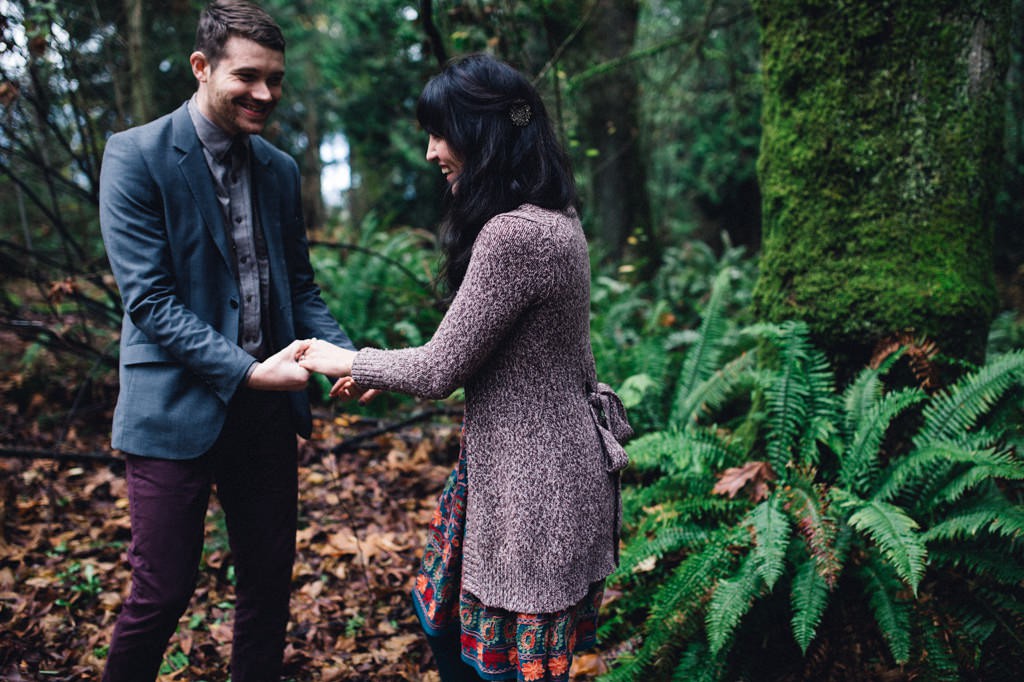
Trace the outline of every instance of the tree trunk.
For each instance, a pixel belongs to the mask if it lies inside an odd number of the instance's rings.
[[[131,110],[134,126],[153,120],[153,101],[152,74],[146,63],[145,52],[146,37],[143,0],[124,0],[124,6],[127,19],[127,41],[130,70],[131,96]]]
[[[307,141],[302,157],[301,191],[304,220],[309,229],[319,229],[325,225],[326,219],[321,180],[323,169],[320,153],[320,148],[322,141],[321,123],[317,105],[310,96],[307,101],[303,128]],[[310,73],[308,82],[316,82],[314,73]],[[314,67],[308,66],[307,71],[312,72]]]
[[[1005,94],[1004,75],[1008,60],[1009,1],[908,0],[904,2],[793,0],[760,0],[755,2],[761,24],[764,90],[763,135],[758,169],[763,197],[763,252],[754,303],[759,316],[766,320],[804,319],[819,344],[832,356],[840,378],[864,365],[876,343],[900,331],[933,340],[945,356],[981,360],[996,301],[993,272],[992,210],[999,179]]]
[[[646,190],[643,154],[639,144],[638,86],[633,64],[616,62],[633,51],[640,4],[635,0],[597,0],[597,4],[566,57],[571,60],[576,86],[573,94],[579,114],[580,137],[587,160],[582,169],[586,175],[585,210],[591,217],[599,238],[613,254],[620,254],[634,230],[649,231],[651,222]]]

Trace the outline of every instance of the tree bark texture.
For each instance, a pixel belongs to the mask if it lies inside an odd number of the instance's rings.
[[[639,142],[639,92],[633,65],[628,63],[609,70],[600,69],[600,65],[628,55],[633,49],[640,6],[636,0],[596,0],[597,4],[579,35],[571,53],[572,69],[578,73],[590,71],[581,80],[574,95],[578,108],[581,143],[586,154],[585,174],[587,178],[585,210],[592,218],[598,236],[613,253],[621,253],[630,235],[638,228],[646,232],[650,226],[650,212],[647,198],[643,157]]]
[[[756,0],[761,27],[764,82],[763,135],[758,170],[763,196],[763,250],[754,303],[759,316],[766,320],[803,319],[840,370],[863,366],[876,343],[894,333],[905,332],[935,340],[944,355],[981,361],[996,299],[993,270],[992,212],[1000,176],[1010,1],[892,0]]]
[[[124,0],[124,6],[127,19],[127,40],[130,70],[130,80],[132,91],[131,103],[134,126],[145,123],[154,118],[153,101],[152,75],[146,61],[144,4],[143,0]]]

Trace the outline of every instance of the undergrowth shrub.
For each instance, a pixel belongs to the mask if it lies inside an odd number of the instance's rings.
[[[617,388],[636,431],[640,433],[664,428],[679,372],[680,351],[699,339],[696,330],[712,296],[711,283],[719,271],[729,278],[731,297],[721,304],[716,323],[734,329],[749,320],[749,302],[756,274],[756,261],[745,255],[743,248],[731,246],[723,235],[726,246],[718,255],[705,242],[691,241],[666,249],[651,281],[636,282],[629,279],[629,268],[593,266],[591,298],[591,339],[599,378]]]
[[[1024,365],[1024,350],[1001,353],[944,389],[928,393],[914,386],[888,386],[887,377],[900,355],[862,371],[841,391],[823,354],[811,344],[804,324],[732,326],[722,319],[731,277],[719,274],[700,327],[683,358],[664,427],[636,439],[628,447],[632,462],[623,494],[625,549],[609,585],[623,594],[612,606],[599,634],[621,652],[603,680],[858,680],[865,679],[1010,680],[1024,667],[1024,508],[1021,503],[1024,463],[1017,450]]]

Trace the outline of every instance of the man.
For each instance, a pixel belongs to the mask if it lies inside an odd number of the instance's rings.
[[[168,641],[193,592],[202,548],[204,518],[211,488],[215,485],[225,515],[237,579],[231,675],[233,682],[280,679],[295,542],[297,495],[297,432],[308,437],[312,425],[305,390],[309,375],[295,361],[299,338],[318,337],[352,348],[351,342],[330,315],[314,283],[300,207],[299,175],[295,161],[258,136],[281,95],[285,66],[283,37],[277,24],[263,10],[240,0],[217,0],[202,11],[190,63],[198,85],[193,97],[170,115],[110,137],[106,147],[100,182],[100,215],[103,238],[124,304],[120,359],[120,393],[113,421],[112,445],[125,453],[132,533],[129,555],[133,585],[115,627],[103,679],[110,682],[155,680]]]

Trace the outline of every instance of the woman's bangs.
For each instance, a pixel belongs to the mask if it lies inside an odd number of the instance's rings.
[[[443,138],[447,138],[447,109],[436,77],[429,82],[422,92],[417,102],[416,111],[416,116],[420,125],[428,134]]]

